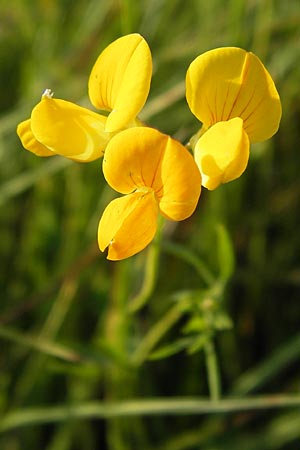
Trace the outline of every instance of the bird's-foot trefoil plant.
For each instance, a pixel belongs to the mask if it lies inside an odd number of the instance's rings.
[[[98,242],[101,252],[107,251],[107,258],[114,261],[129,258],[149,247],[145,262],[145,275],[141,290],[129,304],[128,309],[135,312],[152,296],[157,276],[160,250],[167,251],[189,263],[197,270],[206,287],[195,291],[185,290],[173,299],[173,306],[146,335],[130,357],[132,364],[140,364],[148,357],[156,358],[169,355],[183,349],[193,352],[204,349],[206,356],[210,391],[213,399],[219,398],[220,388],[216,356],[213,343],[216,330],[230,328],[231,323],[222,303],[227,281],[232,277],[234,266],[234,254],[229,236],[225,228],[217,224],[213,232],[217,236],[214,250],[221,261],[218,275],[213,275],[200,258],[187,247],[164,240],[163,220],[177,222],[191,217],[197,207],[202,187],[212,190],[241,176],[248,164],[251,143],[263,141],[273,136],[278,129],[281,117],[281,105],[279,96],[271,76],[257,56],[240,48],[227,47],[211,50],[197,57],[188,67],[186,77],[186,98],[190,110],[203,125],[186,145],[140,121],[138,116],[148,98],[152,73],[152,59],[148,44],[140,34],[134,33],[117,39],[100,54],[90,74],[88,85],[89,98],[96,112],[62,99],[56,99],[50,89],[45,90],[39,103],[33,108],[30,118],[18,124],[17,132],[25,148],[39,156],[60,155],[78,162],[89,162],[102,157],[103,175],[109,186],[122,195],[109,203],[104,210],[98,226]],[[157,349],[159,342],[168,330],[182,317],[186,318],[181,337],[170,344]]]

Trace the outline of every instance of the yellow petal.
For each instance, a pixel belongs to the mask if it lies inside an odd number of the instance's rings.
[[[194,211],[197,205],[201,191],[201,176],[198,168],[192,156],[182,144],[172,138],[168,137],[164,152],[159,169],[156,173],[155,182],[153,183],[159,203],[159,207],[162,214],[169,219],[178,221],[183,220],[190,216]]]
[[[202,175],[202,185],[211,190],[213,190],[221,184],[231,181],[239,177],[245,171],[249,157],[249,138],[243,127],[243,121],[239,118],[235,118],[224,122],[219,122],[211,127],[198,141],[195,147],[195,159]]]
[[[150,188],[154,190],[158,201],[160,210],[163,215],[173,220],[183,220],[192,214],[197,204],[201,189],[201,176],[193,158],[183,145],[155,129],[147,127],[139,127],[125,130],[114,136],[108,144],[103,160],[103,173],[109,185],[117,191],[126,194],[133,192],[144,187]]]
[[[91,161],[103,156],[104,151],[110,136],[108,133],[104,132],[106,118],[87,109],[70,102],[58,99],[53,99],[51,96],[43,95],[41,102],[36,105],[32,112],[31,119],[31,127],[34,137],[45,146],[54,153],[79,161]]]
[[[34,136],[31,129],[31,119],[27,119],[19,124],[17,127],[17,133],[21,141],[24,148],[35,154],[39,156],[45,157],[52,156],[55,154],[37,140]]]
[[[120,193],[127,194],[132,192],[138,188],[145,187],[152,187],[153,182],[168,140],[167,136],[154,129],[146,127],[137,127],[124,130],[113,137],[107,146],[103,160],[103,172],[106,180],[111,187]]]
[[[217,122],[228,120],[235,117],[241,117],[244,122],[244,127],[251,142],[262,141],[271,137],[278,129],[281,116],[281,105],[279,96],[272,78],[258,57],[251,53],[239,48],[231,47],[213,49],[201,55],[192,62],[187,72],[186,81],[186,95],[189,106],[194,115],[208,128]]]
[[[99,56],[92,70],[89,81],[89,94],[91,102],[96,108],[111,111],[108,117],[106,125],[106,131],[113,132],[125,128],[129,123],[133,121],[144,105],[149,92],[152,73],[152,62],[151,53],[148,44],[141,35],[135,33],[124,36],[118,39],[108,46]]]
[[[106,208],[99,223],[98,232],[98,241],[100,250],[103,251],[108,247],[108,254],[107,258],[111,260],[120,260],[132,256],[145,248],[153,240],[157,227],[157,203],[153,191],[144,193],[138,192],[113,200]]]
[[[277,132],[282,114],[280,98],[273,81],[269,73],[257,56],[251,53],[247,53],[245,64],[243,84],[235,104],[231,112],[230,117],[238,116],[242,118],[244,122],[244,128],[248,135],[251,142],[256,142],[263,141],[270,138]]]

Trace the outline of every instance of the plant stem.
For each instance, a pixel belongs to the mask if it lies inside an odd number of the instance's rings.
[[[136,296],[132,299],[129,305],[128,310],[130,313],[134,313],[144,306],[147,301],[152,294],[156,282],[159,262],[160,250],[160,242],[162,230],[162,220],[159,221],[156,237],[149,247],[146,261],[144,277],[142,286],[140,290]]]
[[[210,397],[212,401],[217,401],[220,399],[221,395],[220,379],[219,370],[216,353],[214,344],[211,338],[205,344],[204,349],[206,361],[206,365],[208,378],[208,383],[209,387]]]
[[[165,315],[153,326],[145,336],[133,354],[131,360],[133,364],[138,366],[142,364],[148,356],[154,347],[169,329],[179,320],[183,313],[176,303],[174,308],[169,309]]]
[[[182,260],[185,261],[195,268],[199,275],[205,283],[209,286],[213,285],[215,282],[215,278],[214,276],[206,265],[198,256],[185,246],[173,242],[167,241],[162,244],[162,250],[177,257]]]
[[[177,416],[191,414],[233,413],[231,412],[270,409],[300,407],[300,396],[294,393],[289,395],[273,395],[256,397],[232,398],[213,402],[210,400],[198,398],[157,398],[134,400],[119,402],[88,402],[76,404],[29,408],[17,410],[11,412],[2,417],[0,428],[0,432],[11,430],[19,427],[46,423],[63,422],[72,419],[86,419],[95,418],[108,419],[114,417],[168,415],[173,415]]]

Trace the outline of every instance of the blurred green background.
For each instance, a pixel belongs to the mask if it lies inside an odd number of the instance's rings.
[[[300,2],[296,0],[118,0],[0,0],[0,175],[0,218],[1,292],[0,315],[0,450],[7,450],[154,450],[274,450],[300,450],[300,410],[293,408],[265,409],[200,415],[159,413],[155,416],[121,415],[118,401],[136,399],[141,407],[145,399],[155,397],[197,398],[209,396],[204,347],[208,341],[215,344],[223,396],[242,398],[246,395],[300,394],[300,150]],[[51,88],[56,96],[89,107],[87,80],[96,57],[112,40],[131,32],[139,32],[147,39],[153,54],[154,70],[150,96],[140,118],[185,143],[200,126],[188,109],[184,96],[184,78],[189,63],[202,52],[220,46],[240,46],[257,54],[273,76],[282,100],[283,114],[280,130],[271,141],[253,146],[249,166],[241,178],[212,192],[203,191],[197,211],[190,219],[177,225],[167,224],[159,253],[157,246],[123,262],[109,263],[97,249],[96,236],[98,219],[113,194],[103,181],[100,162],[79,165],[61,158],[39,158],[23,149],[15,133],[16,125],[28,117],[45,88]],[[111,401],[117,404],[114,417],[106,419],[96,418],[86,406]],[[133,313],[128,308],[137,293],[143,301],[143,292],[148,303]],[[152,279],[153,263],[157,270]]]

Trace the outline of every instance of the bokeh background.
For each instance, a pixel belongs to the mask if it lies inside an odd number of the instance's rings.
[[[300,410],[294,408],[264,409],[220,414],[135,416],[119,415],[106,419],[97,418],[87,412],[86,404],[136,399],[140,406],[145,399],[155,397],[196,398],[209,396],[205,357],[201,343],[208,334],[214,341],[220,371],[223,396],[300,394],[300,144],[300,4],[298,0],[31,0],[0,0],[0,253],[1,261],[0,284],[0,450],[153,450],[300,450]],[[16,125],[29,116],[45,88],[51,88],[56,96],[89,107],[87,80],[96,57],[112,40],[131,32],[139,32],[146,38],[152,50],[154,70],[150,96],[140,118],[185,143],[200,127],[188,109],[184,96],[184,78],[189,63],[202,52],[220,46],[240,46],[257,54],[273,76],[282,100],[283,114],[280,130],[269,142],[253,146],[248,170],[240,179],[211,192],[204,191],[197,210],[192,218],[176,226],[168,224],[163,237],[156,274],[145,305],[133,314],[127,307],[142,287],[149,263],[147,250],[128,260],[116,263],[108,262],[97,249],[96,234],[99,217],[113,194],[103,181],[100,161],[80,165],[59,157],[39,158],[23,149],[15,133]],[[207,322],[204,310],[191,325],[192,307],[174,316],[174,305],[184,301],[187,292],[207,293],[211,277],[226,279],[219,299],[222,306],[218,324]],[[78,418],[68,415],[67,408],[76,408]],[[42,419],[47,409],[52,416]]]

